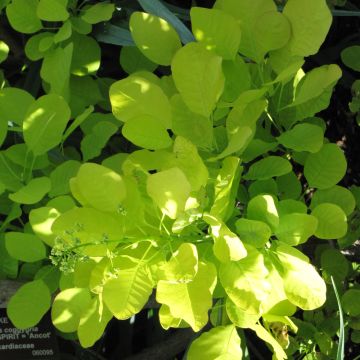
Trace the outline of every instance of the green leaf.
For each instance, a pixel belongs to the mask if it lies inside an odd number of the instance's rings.
[[[360,304],[358,300],[360,295],[360,290],[358,289],[348,289],[344,294],[341,299],[341,303],[345,312],[346,313],[351,316],[355,317],[360,315]]]
[[[323,305],[326,299],[326,285],[324,281],[320,276],[312,265],[308,263],[308,260],[302,253],[291,247],[279,246],[276,252],[283,266],[284,273],[282,276],[284,283],[284,287],[287,297],[290,302],[304,310],[313,310]]]
[[[54,43],[60,43],[68,39],[69,39],[72,34],[72,28],[71,23],[68,19],[68,21],[65,21],[58,31],[53,37]]]
[[[124,79],[118,81],[111,85],[110,90],[110,99],[114,116],[121,121],[126,122],[134,118],[145,115],[155,118],[167,128],[171,128],[171,110],[169,100],[159,86],[142,77],[134,75],[132,75]]]
[[[52,232],[51,228],[53,223],[61,214],[55,209],[50,207],[41,207],[36,209],[32,209],[29,214],[29,221],[31,225],[33,232],[46,244],[52,247],[54,244],[56,235]]]
[[[149,195],[165,215],[169,216],[172,219],[176,219],[179,214],[184,210],[186,201],[190,194],[191,189],[191,185],[187,179],[183,171],[176,167],[150,175],[147,180],[147,191]]]
[[[232,302],[230,298],[226,298],[226,313],[232,323],[236,326],[242,328],[248,328],[257,323],[261,315],[259,314],[252,314],[242,310]]]
[[[294,172],[293,171],[285,175],[278,177],[277,176],[276,182],[280,199],[297,199],[300,197],[302,189],[302,185],[300,181]]]
[[[337,81],[338,81],[342,74],[341,70],[339,66],[334,64],[320,66],[310,71],[303,77],[296,88],[296,92],[294,101],[290,105],[291,107],[298,106],[302,104],[306,104],[307,102],[320,96],[333,87]]]
[[[214,254],[221,262],[225,263],[231,261],[237,261],[247,256],[247,251],[239,237],[228,228],[225,223],[220,220],[214,216],[206,214],[204,214],[203,219],[206,222],[211,226],[211,234],[214,240],[213,250]]]
[[[237,307],[246,312],[252,314],[257,314],[261,313],[261,305],[263,301],[265,301],[269,294],[271,289],[269,284],[266,279],[268,272],[264,264],[264,259],[262,254],[254,248],[250,246],[246,247],[248,254],[245,258],[238,261],[225,263],[220,265],[219,275],[220,281],[230,299],[235,303]]]
[[[311,154],[310,153],[305,162],[304,169],[304,174],[309,184],[309,186],[321,189],[326,189],[334,186],[342,179],[346,172],[347,164],[343,151],[335,144],[325,144],[318,153]]]
[[[129,25],[132,37],[136,45],[143,54],[155,63],[162,65],[170,65],[173,57],[176,52],[181,46],[180,38],[174,28],[165,20],[157,16],[148,13],[140,12],[135,12],[131,14]]]
[[[262,248],[269,240],[272,232],[269,226],[265,223],[261,221],[245,219],[246,218],[242,218],[237,220],[235,224],[236,227],[236,231],[239,235],[241,240],[257,248]]]
[[[120,52],[120,64],[124,71],[130,74],[143,70],[147,71],[152,72],[157,68],[157,64],[156,64],[143,55],[141,51],[137,47],[133,46],[123,46]]]
[[[254,220],[258,220],[267,223],[271,228],[274,231],[277,227],[279,223],[279,219],[278,212],[276,207],[275,202],[273,197],[269,195],[259,195],[249,201],[247,209],[247,218]]]
[[[262,60],[257,53],[257,43],[255,39],[255,36],[257,24],[262,15],[266,13],[272,13],[276,11],[276,6],[272,0],[244,0],[240,2],[236,0],[217,0],[215,3],[214,8],[222,10],[235,18],[240,25],[241,31],[240,53],[250,58],[258,61]],[[268,33],[275,29],[274,34],[278,31],[278,27],[274,29],[268,28]],[[276,35],[272,37],[276,39]]]
[[[213,264],[200,262],[198,266],[198,272],[192,281],[175,283],[168,281],[160,280],[157,285],[156,298],[157,302],[168,306],[173,317],[182,319],[190,325],[194,331],[198,331],[208,323],[208,311],[212,305],[212,294],[214,290],[216,282],[216,269]]]
[[[149,13],[156,15],[164,19],[170,23],[174,27],[181,38],[182,42],[185,44],[194,41],[194,38],[191,32],[183,22],[159,0],[138,0],[144,10]]]
[[[5,42],[1,41],[0,42],[0,63],[1,63],[7,59],[9,51],[9,47]]]
[[[92,128],[92,132],[84,137],[81,142],[81,153],[82,151],[84,161],[87,161],[96,157],[99,156],[111,137],[118,131],[118,127],[112,123],[107,121],[101,121]]]
[[[62,21],[68,20],[69,14],[66,8],[68,0],[39,0],[37,7],[37,15],[41,20],[53,22]]]
[[[171,65],[174,82],[184,101],[191,111],[204,116],[209,117],[215,107],[218,100],[223,92],[225,79],[223,74],[221,65],[222,59],[218,56],[206,49],[204,45],[199,43],[189,43],[179,50],[174,57]]]
[[[83,76],[96,73],[100,66],[101,55],[101,51],[100,46],[96,40],[92,37],[78,34],[74,34],[71,39],[72,39],[73,49],[73,53],[71,67],[71,73],[78,76]]]
[[[34,204],[38,202],[50,191],[51,185],[50,179],[47,177],[38,177],[40,178],[35,178],[31,180],[28,184],[23,187],[16,192],[11,194],[9,194],[9,198],[13,201],[22,204]]]
[[[123,320],[128,319],[142,310],[152,292],[153,284],[149,275],[149,268],[140,262],[136,262],[124,256],[117,259],[116,263],[119,270],[117,278],[112,278],[105,283],[103,290],[103,299],[110,312],[118,319]]]
[[[277,196],[278,192],[277,184],[273,178],[269,178],[271,179],[263,180],[257,180],[251,183],[251,184],[248,189],[249,194],[250,198],[252,198],[258,195],[266,195],[266,194],[270,195]]]
[[[275,142],[269,142],[258,139],[255,138],[250,141],[243,153],[242,157],[245,162],[249,162],[253,160],[259,156],[264,154],[275,149],[277,147],[277,143]]]
[[[56,218],[51,227],[51,231],[61,240],[70,246],[74,245],[74,237],[76,237],[79,245],[85,244],[77,250],[85,255],[94,256],[105,256],[109,250],[114,249],[121,240],[123,236],[123,227],[118,218],[106,213],[90,208],[85,207],[81,208],[76,207],[62,214]],[[75,247],[74,251],[77,251]]]
[[[52,199],[47,203],[47,207],[51,207],[57,210],[62,213],[72,209],[76,207],[75,201],[74,200],[71,196],[67,195],[62,195],[56,197]]]
[[[296,213],[303,214],[307,214],[308,209],[307,208],[306,203],[305,205],[302,201],[298,201],[293,199],[286,199],[278,202],[277,206],[279,217],[284,216],[288,214]]]
[[[211,149],[213,142],[213,125],[210,119],[202,115],[193,112],[187,107],[179,94],[175,94],[170,100],[172,113],[172,131],[177,135],[186,138],[199,148],[206,149]]]
[[[3,277],[16,278],[18,275],[18,261],[11,257],[6,250],[5,243],[4,234],[0,234],[0,276]]]
[[[242,358],[242,352],[240,344],[240,338],[237,333],[236,327],[232,324],[227,326],[219,326],[214,328],[207,332],[202,333],[198,338],[193,341],[188,351],[187,356],[188,360],[209,359],[220,359],[233,360]]]
[[[4,154],[4,152],[0,152],[0,180],[7,190],[13,191],[17,191],[23,186],[22,179],[22,174],[23,169],[19,166],[10,161]]]
[[[90,24],[96,24],[100,22],[102,22],[109,21],[112,17],[115,8],[114,4],[108,3],[97,3],[93,5],[91,5],[85,9],[83,15],[81,16],[82,20],[83,20]]]
[[[94,107],[90,105],[87,109],[84,110],[84,112],[77,116],[67,129],[63,135],[62,142],[64,142],[75,130],[77,128],[93,113],[94,109]]]
[[[233,211],[233,206],[235,199],[241,174],[243,167],[240,166],[240,159],[235,157],[226,157],[222,163],[222,167],[217,176],[215,184],[215,198],[209,214],[216,216],[224,221],[227,221],[231,215]]]
[[[285,352],[281,346],[276,340],[263,326],[259,324],[256,324],[250,328],[255,331],[258,337],[268,343],[272,348],[276,359],[279,360],[283,360],[288,358]]]
[[[70,94],[69,84],[70,78],[70,73],[71,63],[73,52],[73,44],[69,44],[64,48],[59,47],[46,53],[43,61],[40,73],[42,79],[50,85],[50,92],[64,97],[64,99],[68,99]]]
[[[76,182],[81,194],[91,206],[99,210],[109,212],[117,212],[126,196],[126,189],[125,184],[121,176],[115,172],[101,165],[93,163],[86,163],[81,166],[76,177]]]
[[[158,279],[178,283],[186,282],[192,281],[196,275],[198,271],[198,254],[197,249],[195,245],[190,243],[182,243],[175,253],[174,252],[169,261],[164,264],[160,269],[160,273],[158,275]]]
[[[73,117],[79,116],[88,108],[92,105],[96,104],[103,100],[103,98],[99,88],[99,83],[90,76],[70,76],[70,95],[71,93],[70,101],[70,105]],[[83,91],[84,88],[87,89],[87,93]]]
[[[42,280],[36,280],[27,283],[19,288],[17,292],[11,298],[7,306],[7,313],[12,323],[19,329],[25,329],[36,325],[41,319],[45,313],[49,310],[50,306],[51,298],[49,289]]]
[[[237,55],[234,60],[227,60],[222,62],[222,67],[223,73],[225,77],[225,86],[224,91],[222,95],[222,99],[229,102],[233,102],[238,98],[241,93],[251,88],[251,78],[248,65],[241,56]]]
[[[329,281],[331,277],[332,277],[338,281],[343,281],[346,277],[349,271],[349,263],[343,254],[339,250],[335,249],[325,249],[321,254],[321,267],[323,271],[322,275],[325,280]]]
[[[51,185],[51,189],[49,193],[49,197],[55,197],[61,195],[68,194],[70,191],[69,182],[70,178],[74,177],[76,175],[81,164],[79,161],[73,160],[69,160],[60,164],[52,171],[50,175]]]
[[[239,25],[233,17],[220,10],[214,9],[209,9],[197,7],[192,7],[190,12],[192,28],[192,32],[194,33],[196,40],[205,45],[208,50],[212,50],[225,59],[233,60],[237,54],[240,42],[241,34]]]
[[[347,219],[345,214],[342,209],[338,206],[330,203],[322,203],[314,208],[312,211],[312,215],[318,219],[318,227],[314,235],[321,239],[338,239],[346,235],[347,231]]]
[[[190,141],[183,137],[179,136],[175,139],[173,150],[174,156],[173,161],[169,160],[167,166],[172,167],[177,167],[184,172],[185,175],[191,185],[193,191],[199,191],[201,187],[205,187],[208,181],[209,175],[208,170],[198,152],[197,148]]]
[[[143,115],[131,119],[131,120],[126,122],[122,129],[122,133],[124,137],[134,144],[140,147],[153,150],[168,148],[172,145],[172,140],[169,135],[163,123],[159,122],[158,119],[152,117],[148,115]]]
[[[54,147],[61,142],[62,135],[70,118],[70,110],[67,104],[63,98],[54,94],[49,95],[44,95],[34,102],[28,109],[23,125],[24,140],[30,150],[36,155],[41,155]]]
[[[42,29],[42,25],[41,21],[37,16],[36,11],[38,3],[38,0],[14,0],[6,7],[6,14],[11,26],[17,31],[22,33],[29,34],[34,33]]]
[[[255,57],[258,61],[262,61],[263,57],[267,53],[271,50],[275,50],[281,48],[286,45],[291,37],[291,27],[289,22],[285,16],[277,11],[269,11],[263,13],[257,17],[253,31],[254,49],[254,53]]]
[[[287,214],[280,217],[279,225],[276,230],[275,234],[279,240],[292,246],[296,246],[305,242],[315,233],[318,225],[318,221],[316,217],[306,214],[294,213],[292,214]]]
[[[9,147],[5,151],[5,156],[9,159],[14,163],[24,168],[29,169],[32,167],[33,170],[43,169],[49,166],[48,154],[41,155],[35,158],[31,153],[29,154],[26,144],[22,143],[18,143]]]
[[[344,64],[350,68],[356,71],[360,71],[360,59],[359,61],[360,55],[360,47],[359,45],[356,45],[345,48],[341,53],[341,58]]]
[[[289,44],[290,50],[293,55],[308,56],[317,53],[321,45],[324,41],[332,22],[332,16],[325,0],[305,0],[300,3],[298,0],[289,0],[284,7],[283,13],[290,21],[292,29],[292,35]]]
[[[299,124],[290,130],[282,133],[277,139],[279,143],[286,147],[300,152],[303,151],[307,151],[313,153],[315,153],[319,151],[323,145],[323,133],[322,129],[318,126],[309,124]]]
[[[251,165],[248,171],[244,176],[245,179],[250,180],[265,180],[273,177],[280,176],[284,175],[288,173],[292,170],[292,166],[290,162],[282,157],[276,156],[269,156],[263,159],[262,159]]]
[[[48,287],[51,293],[53,293],[57,290],[59,286],[60,272],[57,268],[51,265],[46,265],[42,267],[35,273],[34,280],[42,280]]]
[[[354,211],[356,203],[355,204],[355,199],[351,191],[341,186],[336,185],[330,188],[322,190],[317,190],[313,195],[311,199],[311,204],[310,208],[312,209],[322,203],[332,203],[339,206],[345,213],[348,216]]]
[[[29,107],[33,104],[35,100],[32,95],[25,91],[21,89],[13,87],[9,87],[0,90],[0,103],[1,121],[7,124],[9,122],[13,122],[18,125],[22,125],[24,119],[27,111]]]
[[[55,327],[59,330],[63,332],[73,332],[77,330],[79,326],[80,321],[83,311],[90,306],[91,302],[91,296],[89,290],[85,288],[71,288],[60,292],[55,298],[52,306],[51,313],[52,320]]]
[[[235,152],[240,153],[244,151],[254,137],[256,129],[256,124],[266,106],[266,101],[262,100],[257,100],[255,95],[255,101],[253,98],[247,99],[246,96],[242,97],[246,92],[239,97],[230,113],[229,114],[226,120],[226,127],[228,138],[228,142],[227,147],[215,158],[218,159],[230,155]],[[258,94],[260,98],[262,94]]]
[[[101,302],[100,298],[94,297],[88,307],[83,311],[81,315],[77,332],[81,346],[86,348],[93,346],[96,341],[102,336],[105,330],[106,326],[112,317],[111,313],[105,305]]]
[[[166,330],[167,330],[172,327],[175,328],[181,327],[181,322],[186,323],[181,320],[182,319],[176,318],[175,318],[171,315],[169,307],[166,305],[162,305],[160,306],[159,315],[159,321],[161,326]]]
[[[34,235],[18,232],[7,232],[5,235],[5,242],[6,248],[9,254],[14,258],[21,261],[28,262],[35,262],[44,259],[46,256],[46,249],[42,241]]]

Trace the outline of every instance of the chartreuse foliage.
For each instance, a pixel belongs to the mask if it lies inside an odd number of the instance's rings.
[[[14,278],[22,262],[39,264],[34,280],[21,287],[8,304],[8,314],[16,326],[23,328],[35,325],[50,308],[51,294],[55,294],[51,312],[54,325],[62,332],[76,333],[83,347],[92,346],[101,335],[112,316],[123,321],[142,311],[151,296],[160,304],[159,319],[162,327],[190,327],[198,333],[210,322],[214,328],[201,334],[189,348],[188,359],[238,359],[242,358],[241,328],[251,329],[270,346],[277,360],[285,359],[297,350],[311,353],[316,347],[301,349],[289,345],[288,329],[295,333],[301,324],[292,317],[297,309],[314,310],[324,305],[330,277],[342,282],[348,271],[348,263],[336,249],[326,249],[321,255],[322,278],[301,250],[301,244],[325,239],[348,243],[348,219],[360,205],[358,188],[352,192],[338,185],[347,170],[343,151],[324,137],[324,121],[313,116],[328,106],[332,91],[342,73],[337,65],[325,65],[305,73],[302,68],[304,57],[317,53],[332,22],[325,0],[289,0],[281,14],[272,0],[217,0],[213,9],[193,8],[190,13],[194,40],[183,45],[184,37],[170,22],[153,14],[136,11],[130,16],[129,27],[135,46],[121,48],[120,64],[129,76],[119,80],[95,77],[101,61],[100,46],[90,34],[93,25],[111,19],[114,4],[104,2],[82,6],[77,1],[57,0],[10,0],[5,14],[15,30],[29,35],[25,49],[29,62],[41,60],[42,96],[35,98],[24,90],[6,86],[0,90],[1,140],[5,144],[0,153],[0,188],[8,216],[0,229],[7,232],[0,240],[0,275]],[[358,289],[349,289],[342,297],[344,312],[359,321]],[[103,149],[115,143],[131,151],[108,152]],[[18,132],[18,143],[9,146],[8,132]],[[73,132],[84,137],[77,149],[73,147]],[[166,67],[169,75],[151,72],[159,65]],[[325,330],[315,336],[321,348],[325,334]],[[17,221],[26,223],[23,230],[16,227]],[[53,26],[43,28],[44,22]]]

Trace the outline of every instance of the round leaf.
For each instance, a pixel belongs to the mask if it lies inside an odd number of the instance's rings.
[[[214,328],[207,332],[201,334],[201,336],[194,340],[189,349],[187,356],[188,360],[211,359],[220,359],[233,360],[242,358],[242,352],[240,344],[240,339],[237,333],[235,325],[229,325],[227,326],[219,326]]]
[[[37,8],[37,15],[41,20],[53,22],[62,21],[68,20],[69,14],[66,8],[68,0],[39,0]]]
[[[356,46],[351,46],[344,49],[341,53],[341,58],[344,64],[352,69],[356,71],[360,71],[360,46],[358,45],[354,45]]]
[[[339,206],[344,211],[347,216],[351,214],[354,211],[356,203],[355,204],[355,199],[351,191],[341,186],[336,185],[328,189],[321,190],[317,190],[313,195],[311,199],[311,208],[313,209],[318,205],[322,203],[332,203]]]
[[[348,289],[344,294],[341,299],[341,303],[345,312],[349,315],[355,317],[360,315],[360,304],[359,300],[360,296],[360,290],[358,289]]]
[[[134,75],[131,76],[116,82],[110,87],[110,100],[114,116],[121,121],[125,122],[139,116],[148,115],[156,119],[160,122],[167,128],[171,128],[171,110],[169,100],[159,86],[142,77]]]
[[[184,210],[186,201],[190,194],[191,186],[184,173],[179,168],[176,167],[166,170],[150,175],[147,180],[147,191],[152,200],[157,204],[164,214],[168,215],[172,219],[176,219],[179,213],[180,213]]]
[[[142,53],[137,47],[131,46],[123,46],[120,52],[120,64],[124,71],[125,71],[129,74],[135,73],[135,72],[143,70],[147,71],[152,72],[157,68],[157,64],[154,63],[142,54]]]
[[[175,30],[168,22],[161,18],[151,14],[142,12],[134,12],[131,16],[129,25],[132,37],[135,43],[142,53],[152,61],[155,63],[162,65],[170,65],[173,57],[175,53],[181,46],[180,38]]]
[[[191,111],[204,116],[209,117],[222,93],[224,88],[224,76],[222,72],[222,59],[218,56],[206,49],[203,44],[193,42],[186,45],[178,51],[174,57],[171,65],[174,82],[184,101]]]
[[[192,7],[190,12],[192,28],[192,32],[193,32],[197,41],[204,43],[204,44],[208,50],[212,50],[225,59],[233,60],[237,54],[240,42],[241,35],[240,28],[234,17],[231,16],[220,10],[214,9],[209,9],[197,7]]]
[[[40,321],[43,316],[50,308],[51,297],[49,289],[42,280],[36,280],[27,283],[21,287],[19,289],[10,300],[7,307],[7,314],[12,322],[17,328],[24,329],[34,326]]]
[[[21,261],[28,262],[33,262],[41,260],[46,257],[46,249],[44,243],[37,237],[35,235],[18,232],[7,232],[5,235],[5,242],[6,248],[9,254],[14,258]]]
[[[36,155],[40,155],[43,154],[57,145],[61,142],[62,135],[70,118],[70,110],[68,105],[62,97],[54,94],[45,95],[36,100],[28,109],[23,125],[23,133],[25,142],[30,150]]]
[[[269,156],[263,159],[262,159],[251,165],[247,173],[244,178],[248,180],[264,180],[269,179],[273,177],[280,176],[284,175],[288,173],[292,170],[292,166],[290,162],[282,157],[276,156]]]
[[[9,47],[8,46],[5,42],[1,41],[0,42],[0,63],[6,60],[8,56],[9,51]]]
[[[255,247],[259,248],[264,246],[268,242],[272,232],[269,226],[265,223],[260,221],[241,218],[235,222],[236,227],[236,231],[239,235],[241,240]]]
[[[321,239],[338,239],[346,235],[347,231],[347,219],[345,214],[342,209],[338,206],[330,203],[324,203],[319,205],[312,211],[312,215],[318,219],[318,226],[316,231],[315,236]]]
[[[101,22],[108,21],[110,20],[115,9],[115,8],[114,4],[108,3],[96,3],[96,4],[90,6],[90,7],[86,8],[82,16],[81,15],[82,20],[83,20],[90,24],[95,24]]]
[[[63,332],[73,332],[77,330],[80,322],[81,316],[85,309],[91,304],[91,298],[89,290],[85,288],[71,288],[63,291],[58,294],[54,300],[52,307],[51,314],[52,320],[55,327],[59,330]]]
[[[125,184],[121,176],[117,173],[101,165],[93,163],[86,163],[81,166],[76,177],[76,183],[82,195],[90,205],[99,210],[110,212],[115,212],[119,210],[123,201],[126,196],[126,189]]]
[[[89,36],[81,35],[77,34],[72,36],[73,50],[72,60],[71,65],[71,73],[78,76],[84,76],[90,74],[96,73],[100,66],[101,52],[100,46],[97,41],[93,38]]]
[[[42,24],[36,13],[37,6],[38,4],[38,0],[14,0],[6,7],[6,14],[11,26],[17,31],[27,34],[34,33],[38,31],[42,28]]]
[[[313,153],[315,153],[319,151],[323,145],[323,133],[322,129],[318,126],[309,124],[298,124],[292,129],[281,134],[277,139],[280,143],[286,147],[300,152],[303,151],[307,151]]]
[[[289,44],[292,55],[307,56],[317,53],[329,30],[332,20],[332,15],[325,0],[304,0],[300,2],[297,0],[288,0],[285,6],[283,13],[290,21],[292,30],[292,35]]]
[[[307,241],[310,236],[314,235],[317,228],[318,222],[316,217],[306,214],[295,213],[291,214],[287,214],[283,216],[280,216],[279,226],[276,230],[275,234],[279,240],[292,246],[295,246],[303,243]]]
[[[333,276],[336,280],[340,281],[344,280],[348,273],[349,269],[349,263],[343,254],[339,250],[335,249],[327,249],[321,253],[321,265],[323,272],[323,278],[325,274],[327,279],[330,283],[330,276]]]
[[[0,104],[1,120],[5,122],[14,122],[19,125],[22,125],[24,119],[27,111],[29,107],[33,104],[35,100],[32,95],[25,91],[21,89],[13,87],[8,87],[0,90]]]
[[[122,129],[122,133],[124,137],[134,144],[141,147],[152,150],[162,149],[170,147],[172,144],[172,140],[163,124],[156,119],[150,116],[144,115],[131,119],[130,121],[126,122]]]
[[[13,201],[22,204],[34,204],[38,202],[50,191],[51,185],[50,179],[46,177],[36,178],[32,179],[29,183],[20,189],[16,192],[9,195],[9,198]]]
[[[304,169],[304,174],[309,184],[309,186],[321,189],[327,189],[337,184],[342,179],[346,172],[347,163],[343,151],[335,144],[325,144],[318,153],[309,154],[305,162]]]

